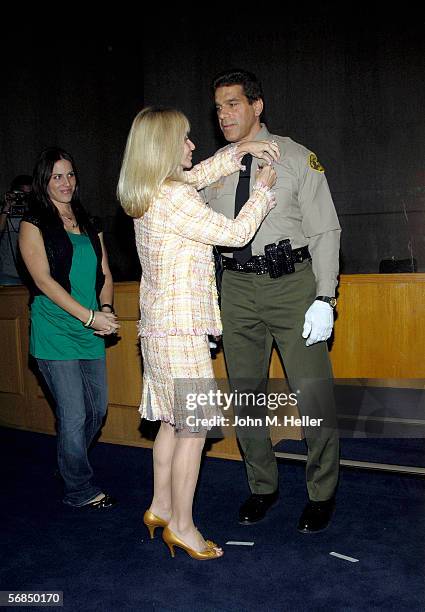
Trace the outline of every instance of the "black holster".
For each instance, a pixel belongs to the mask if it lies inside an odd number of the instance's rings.
[[[278,278],[283,275],[295,272],[295,267],[292,253],[292,249],[289,238],[281,241],[277,244],[273,243],[269,244],[264,247],[265,257],[267,262],[270,278]]]

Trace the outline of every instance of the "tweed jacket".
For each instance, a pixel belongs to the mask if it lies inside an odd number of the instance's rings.
[[[187,183],[173,182],[163,186],[143,217],[134,220],[136,245],[142,269],[140,288],[140,307],[139,336],[148,336],[221,334],[222,330],[216,290],[212,244],[237,247],[245,245],[252,237],[269,211],[274,205],[274,197],[269,189],[257,183],[250,198],[235,220],[209,209],[197,191],[222,177],[238,171],[241,166],[235,155],[235,148],[231,144],[211,158],[202,162],[186,173]]]

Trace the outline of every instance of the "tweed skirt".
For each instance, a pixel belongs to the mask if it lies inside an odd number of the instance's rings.
[[[192,335],[171,335],[162,337],[141,337],[141,346],[143,361],[143,393],[139,410],[141,417],[151,421],[163,421],[175,426],[177,431],[184,430],[195,433],[211,429],[215,417],[222,415],[213,401],[197,403],[200,395],[213,398],[217,388],[214,375],[207,335],[200,336]]]

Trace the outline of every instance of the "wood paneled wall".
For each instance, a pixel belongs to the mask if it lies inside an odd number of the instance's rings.
[[[368,379],[370,384],[385,386],[422,386],[425,376],[424,348],[425,344],[425,274],[371,275],[345,275],[340,279],[338,310],[331,350],[331,357],[336,378],[355,384],[355,379]],[[28,358],[28,294],[23,287],[2,287],[0,291],[0,425],[54,434],[54,417],[32,370]],[[138,282],[116,283],[115,305],[121,322],[120,339],[107,349],[109,384],[109,409],[101,440],[107,442],[151,447],[154,428],[140,422],[138,409],[142,388],[142,366],[136,329],[138,314]],[[208,441],[209,454],[222,457],[240,458],[236,442],[232,437],[217,441]],[[276,378],[285,376],[277,353],[273,352],[270,367],[270,376]],[[224,359],[222,351],[213,362],[217,378],[226,378]],[[300,430],[272,432],[275,440],[283,437],[300,438]]]

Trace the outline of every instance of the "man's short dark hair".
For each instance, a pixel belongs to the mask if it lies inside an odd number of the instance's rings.
[[[264,99],[262,87],[260,82],[256,76],[251,72],[240,69],[233,69],[221,73],[216,76],[213,81],[213,89],[215,93],[217,88],[225,86],[240,85],[242,86],[244,93],[250,104],[259,99]]]
[[[21,187],[27,185],[32,185],[32,176],[28,175],[19,175],[13,179],[10,186],[11,191],[17,190]]]

